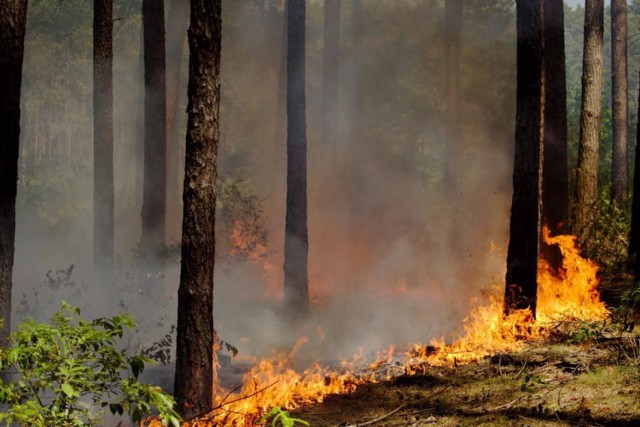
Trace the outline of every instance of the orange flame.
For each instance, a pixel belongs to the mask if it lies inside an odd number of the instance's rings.
[[[553,323],[563,319],[598,320],[606,318],[609,312],[600,300],[597,290],[597,266],[592,262],[581,257],[575,245],[575,237],[567,236],[551,237],[546,227],[543,233],[544,242],[550,245],[558,245],[563,257],[563,263],[557,276],[544,260],[540,260],[538,272],[538,306],[536,320],[529,310],[514,311],[507,318],[503,314],[503,286],[496,286],[484,305],[477,305],[465,319],[461,336],[448,345],[443,338],[432,341],[430,346],[415,344],[407,351],[404,363],[406,372],[410,374],[420,372],[422,365],[436,365],[466,363],[495,353],[521,349],[526,341],[543,338],[548,335]],[[306,341],[303,337],[289,354],[279,353],[260,361],[244,376],[242,389],[236,394],[219,394],[216,403],[216,409],[210,414],[195,421],[183,423],[185,427],[226,426],[244,426],[255,425],[263,412],[276,405],[289,410],[314,402],[322,402],[327,394],[352,392],[359,383],[375,381],[374,371],[394,357],[394,348],[378,354],[375,362],[367,364],[361,353],[355,355],[351,361],[340,362],[340,370],[326,368],[317,363],[300,373],[294,369],[295,354]],[[372,375],[355,375],[355,366],[368,366],[364,371],[370,370]],[[147,424],[154,427],[160,424]]]

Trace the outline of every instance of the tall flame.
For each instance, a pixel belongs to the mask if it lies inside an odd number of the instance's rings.
[[[549,245],[557,245],[563,257],[562,266],[556,274],[546,261],[540,259],[538,271],[538,298],[536,318],[527,310],[518,310],[505,317],[503,313],[503,289],[500,285],[493,289],[485,305],[476,305],[464,321],[462,335],[448,345],[443,338],[432,341],[430,346],[415,344],[410,347],[404,357],[405,372],[410,374],[420,372],[427,366],[470,362],[498,352],[511,351],[521,349],[527,340],[539,339],[547,336],[553,324],[565,319],[590,320],[603,320],[610,314],[599,298],[597,287],[597,266],[592,262],[581,257],[575,245],[575,237],[562,235],[551,237],[546,227],[543,231],[543,241]],[[215,411],[195,421],[185,423],[184,427],[227,426],[248,426],[257,424],[260,415],[275,405],[291,410],[312,402],[322,402],[325,395],[352,392],[358,384],[375,380],[374,371],[394,357],[394,349],[379,353],[375,362],[366,363],[361,354],[355,355],[351,361],[342,361],[340,369],[323,367],[317,363],[300,373],[293,368],[297,349],[307,341],[303,338],[299,340],[292,352],[275,354],[268,358],[256,362],[252,369],[245,374],[241,390],[236,393],[221,394],[217,397]],[[356,365],[367,366],[358,376],[354,374]],[[149,426],[159,426],[155,420]],[[371,375],[361,374],[368,370]]]

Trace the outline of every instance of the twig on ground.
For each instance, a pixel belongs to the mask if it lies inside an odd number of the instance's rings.
[[[407,406],[407,402],[402,403],[402,404],[392,411],[388,413],[369,421],[361,423],[352,424],[348,424],[344,427],[361,427],[374,424],[383,420],[393,415],[401,410],[406,406]]]
[[[276,381],[254,392],[249,395],[241,397],[238,398],[225,403],[222,403],[216,406],[210,411],[209,412],[219,409],[223,406],[225,406],[239,401],[248,399],[255,396],[276,384],[279,381]]]
[[[463,415],[476,415],[485,414],[489,413],[496,412],[503,410],[511,409],[524,395],[521,395],[512,401],[502,405],[496,407],[490,408],[476,408],[468,410],[458,411]]]
[[[526,367],[527,365],[527,361],[524,361],[524,363],[522,367],[515,376],[515,378],[518,378],[522,373]]]

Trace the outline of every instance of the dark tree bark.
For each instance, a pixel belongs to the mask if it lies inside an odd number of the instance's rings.
[[[639,85],[638,102],[638,115],[636,143],[635,147],[636,149],[634,168],[633,197],[632,204],[631,225],[629,247],[629,255],[630,257],[637,254],[640,247],[640,87]],[[638,276],[636,273],[636,281],[638,280]],[[640,81],[640,73],[639,75],[639,83]]]
[[[94,123],[94,264],[98,273],[109,273],[113,271],[114,265],[114,196],[113,151],[113,35],[112,0],[94,0],[93,44],[93,75],[94,91],[93,101]]]
[[[180,237],[170,232],[179,226],[180,213],[179,209],[180,183],[179,179],[181,166],[179,161],[180,133],[180,119],[183,112],[179,108],[181,98],[179,91],[182,81],[182,64],[184,45],[189,23],[189,0],[171,0],[169,9],[167,27],[167,66],[166,70],[167,108],[167,203],[166,211],[167,215],[167,236],[169,242]]]
[[[567,145],[566,71],[565,64],[564,19],[563,0],[544,0],[544,43],[545,85],[544,123],[543,207],[543,222],[550,230],[553,235],[562,233],[568,225],[568,211],[569,203]]]
[[[174,392],[179,413],[188,419],[211,409],[213,402],[214,359],[213,298],[213,283],[215,248],[215,208],[216,202],[217,154],[219,134],[221,24],[221,0],[192,0],[189,36],[190,53],[188,94],[189,98],[184,185],[183,190],[183,221],[181,271],[178,295],[178,313],[176,355],[176,368]]]
[[[582,102],[580,120],[580,138],[576,176],[575,195],[572,229],[583,249],[588,249],[588,241],[593,234],[597,209],[597,188],[599,149],[602,77],[603,21],[604,7],[603,0],[586,0],[585,7],[584,40],[582,87]]]
[[[510,226],[510,236],[508,248],[505,296],[505,312],[509,313],[512,309],[523,309],[530,308],[534,317],[536,308],[538,251],[539,246],[541,202],[542,155],[544,94],[543,42],[542,17],[542,0],[518,0],[516,4],[517,16],[517,101],[513,193]]]
[[[166,74],[164,12],[164,2],[155,0],[143,0],[142,8],[144,43],[145,116],[144,171],[141,244],[144,251],[148,253],[156,247],[165,243],[166,176],[166,157],[167,147],[166,118]]]
[[[340,0],[326,0],[324,4],[325,9],[324,14],[324,39],[323,62],[323,97],[322,112],[323,124],[322,129],[323,140],[325,147],[335,154],[337,150],[338,126],[338,98],[339,76],[339,53],[340,31]]]
[[[5,0],[0,6],[0,100],[0,169],[0,317],[3,321],[0,331],[0,345],[5,345],[10,329],[12,285],[12,271],[14,260],[15,226],[15,213],[17,189],[20,128],[20,101],[27,4],[27,0]]]
[[[460,47],[463,6],[462,0],[445,0],[445,43],[446,65],[447,98],[446,149],[444,180],[446,194],[458,194],[458,182],[461,172],[458,167],[460,151],[460,100],[459,96],[460,82]]]
[[[309,309],[308,286],[308,269],[307,188],[307,162],[305,74],[305,17],[306,9],[305,0],[287,0],[287,29],[288,33],[287,62],[287,184],[284,265],[285,278],[284,282],[285,310],[295,316],[305,315]]]
[[[628,192],[628,110],[627,89],[628,84],[627,65],[627,0],[611,0],[611,43],[612,61],[611,65],[612,79],[612,174],[611,201],[624,210],[627,206]]]

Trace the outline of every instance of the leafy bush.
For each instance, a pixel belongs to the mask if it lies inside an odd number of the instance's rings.
[[[4,374],[0,382],[0,403],[8,404],[8,410],[0,415],[0,422],[39,427],[64,426],[100,426],[107,407],[112,414],[128,413],[133,422],[138,422],[155,408],[163,423],[179,427],[179,416],[173,409],[174,399],[157,387],[140,383],[137,377],[151,360],[139,355],[127,356],[124,351],[116,349],[116,340],[122,337],[125,331],[136,328],[135,322],[127,315],[95,319],[91,323],[81,319],[79,309],[63,302],[60,310],[54,313],[49,324],[39,324],[32,320],[24,321],[10,337],[11,346],[0,350],[0,367]]]

